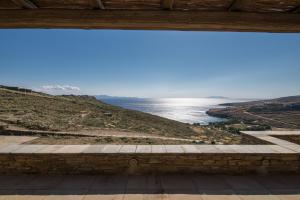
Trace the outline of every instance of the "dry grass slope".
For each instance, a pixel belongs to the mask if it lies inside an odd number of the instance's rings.
[[[8,89],[0,88],[0,121],[33,130],[69,131],[78,131],[87,128],[94,128],[92,127],[129,131],[148,133],[156,135],[174,137],[178,136],[183,137],[189,137],[195,133],[188,124],[183,123],[148,114],[136,111],[129,110],[106,104],[90,96],[53,96],[45,94],[32,92],[26,93]]]

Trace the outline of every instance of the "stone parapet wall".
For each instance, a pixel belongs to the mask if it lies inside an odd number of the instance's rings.
[[[300,173],[300,154],[243,154],[239,153],[235,154],[184,154],[156,154],[152,153],[140,154],[135,153],[121,154],[84,154],[80,153],[70,154],[9,154],[0,154],[0,173],[5,174],[33,173],[46,174],[92,174],[101,173],[105,174],[116,173],[140,174],[151,173],[217,173],[233,174],[254,173],[266,173],[287,172]]]
[[[300,131],[266,131],[264,132],[245,132],[243,133],[272,144],[269,145],[107,145],[28,145],[22,143],[35,137],[2,136],[2,145],[0,141],[0,173],[5,174],[38,173],[36,174],[109,174],[113,173],[124,174],[175,173],[197,173],[230,174],[261,173],[261,174],[272,173],[300,173],[300,145],[270,136],[273,135],[300,135]]]

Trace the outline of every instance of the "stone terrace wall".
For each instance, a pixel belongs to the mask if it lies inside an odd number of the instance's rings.
[[[2,136],[2,140],[0,140],[0,173],[5,174],[32,173],[47,174],[73,174],[120,173],[134,174],[153,173],[213,173],[232,174],[255,173],[272,173],[281,172],[300,173],[300,145],[294,143],[270,136],[271,135],[300,135],[300,131],[266,131],[264,132],[244,132],[254,137],[268,142],[273,144],[267,145],[107,145],[33,145],[21,144],[30,138],[20,137],[19,142],[10,143],[20,136]]]
[[[192,173],[196,172],[205,173],[224,173],[231,174],[254,173],[294,172],[299,173],[300,165],[300,154],[243,154],[239,153],[235,154],[155,154],[139,154],[135,153],[121,154],[88,154],[77,153],[73,154],[0,154],[0,173],[5,174],[31,173],[50,174],[81,174],[110,173],[127,173],[131,174],[156,173]]]

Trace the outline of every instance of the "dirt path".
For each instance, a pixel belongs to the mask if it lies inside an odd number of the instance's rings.
[[[157,136],[152,135],[145,133],[131,132],[115,130],[89,130],[85,131],[79,131],[78,134],[81,134],[91,136],[96,136],[111,137],[115,137],[120,138],[124,137],[131,138],[142,138],[147,139],[145,138],[155,139],[168,140],[185,141],[189,141],[191,142],[195,140],[191,139],[188,139],[171,137]]]
[[[120,138],[124,137],[129,138],[141,138],[148,139],[146,138],[153,139],[169,140],[180,141],[187,141],[192,142],[196,140],[190,139],[176,138],[168,137],[152,136],[137,136],[139,135],[134,136],[130,136],[114,135],[106,135],[104,136],[115,137]]]

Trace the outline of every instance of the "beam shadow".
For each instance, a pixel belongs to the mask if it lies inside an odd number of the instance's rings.
[[[210,175],[196,174],[192,175],[164,174],[155,174],[153,175],[97,175],[93,176],[77,175],[56,176],[44,175],[0,175],[0,195],[111,195],[134,194],[183,194],[198,195],[202,194],[211,195],[295,195],[300,195],[300,174],[292,174],[288,175],[284,174],[270,175],[240,175],[236,176],[228,175]]]

